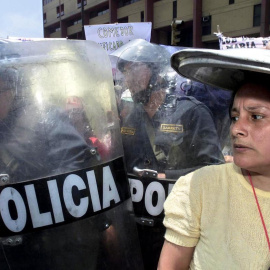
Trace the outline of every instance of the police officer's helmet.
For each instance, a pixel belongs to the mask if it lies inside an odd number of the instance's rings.
[[[159,72],[164,67],[170,65],[170,55],[168,51],[164,48],[156,44],[150,43],[142,39],[137,39],[131,41],[124,45],[114,53],[112,55],[119,57],[117,64],[118,69],[122,72],[125,66],[128,62],[135,63],[143,63],[147,64],[150,68],[155,69],[155,72]]]
[[[170,66],[170,54],[165,48],[158,45],[150,43],[142,39],[137,39],[127,43],[111,55],[118,57],[117,68],[123,73],[126,71],[125,68],[128,63],[131,63],[130,69],[135,68],[137,63],[142,63],[147,65],[151,70],[151,77],[148,86],[143,90],[137,93],[132,96],[134,102],[146,104],[148,102],[150,95],[152,91],[157,91],[164,88],[164,82],[163,78],[165,70]]]
[[[136,63],[143,63],[147,64],[150,68],[155,69],[155,72],[160,72],[161,69],[167,65],[169,65],[170,56],[165,49],[155,44],[152,44],[145,41],[145,44],[140,44],[139,46],[127,48],[120,57],[118,64],[118,69],[122,72],[124,67],[127,62]]]

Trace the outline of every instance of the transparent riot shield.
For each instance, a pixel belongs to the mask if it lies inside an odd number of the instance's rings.
[[[201,83],[197,81],[191,80],[181,76],[182,75],[177,75],[177,79],[178,83],[177,92],[185,96],[189,96],[194,98],[200,102],[207,106],[211,113],[212,118],[214,122],[220,145],[225,162],[230,162],[233,160],[232,153],[232,147],[230,141],[230,137],[229,132],[230,124],[229,109],[231,101],[232,96],[232,92],[221,88],[216,87]],[[164,47],[172,54],[176,52],[187,48],[182,47],[168,46]]]
[[[0,196],[0,270],[12,269],[143,269],[127,176],[124,166],[122,145],[109,58],[103,49],[95,43],[86,41],[47,41],[43,42],[12,43],[0,46]]]
[[[163,216],[163,204],[176,180],[181,176],[207,165],[225,163],[224,156],[222,151],[226,143],[228,133],[224,133],[228,123],[227,109],[229,105],[227,92],[217,89],[214,94],[205,85],[193,82],[182,77],[172,70],[170,63],[170,56],[177,48],[167,47],[149,43],[143,40],[134,40],[121,47],[110,56],[113,68],[116,95],[118,99],[118,109],[121,122],[121,133],[123,140],[124,152],[129,178],[132,197],[144,262],[145,269],[156,269],[163,242],[165,229],[162,224]]]

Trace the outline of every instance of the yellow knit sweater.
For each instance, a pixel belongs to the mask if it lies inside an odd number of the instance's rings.
[[[270,265],[270,256],[267,242],[251,186],[245,179],[242,174],[240,169],[236,165],[231,163],[231,164],[208,166],[180,178],[174,186],[164,205],[165,213],[164,225],[168,228],[164,237],[169,241],[178,245],[189,247],[196,246],[190,269],[215,270],[251,269],[258,270],[263,269],[267,270]],[[256,189],[256,192],[267,229],[270,238],[270,193]]]

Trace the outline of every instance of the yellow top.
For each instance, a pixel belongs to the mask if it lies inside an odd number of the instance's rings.
[[[241,169],[231,162],[230,164],[207,166],[178,179],[164,205],[165,213],[164,225],[168,228],[165,235],[166,240],[175,244],[188,247],[192,247],[196,246],[190,269],[214,270],[235,269],[252,269],[257,270],[270,268],[270,254],[266,238],[253,193],[251,185],[246,181],[241,172]],[[256,192],[267,229],[270,238],[270,193],[256,189]]]

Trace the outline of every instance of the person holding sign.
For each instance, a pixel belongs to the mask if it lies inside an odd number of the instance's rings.
[[[230,130],[233,149],[234,162],[222,165],[204,167],[179,179],[164,204],[165,215],[164,224],[167,229],[165,236],[165,241],[159,261],[159,270],[182,269],[270,269],[270,244],[269,240],[270,216],[269,208],[270,200],[270,161],[269,157],[270,145],[269,141],[270,127],[270,88],[269,84],[270,74],[270,51],[264,50],[230,50],[225,52],[212,50],[185,50],[175,54],[172,58],[172,65],[182,75],[213,85],[235,91],[230,109],[231,125]]]

